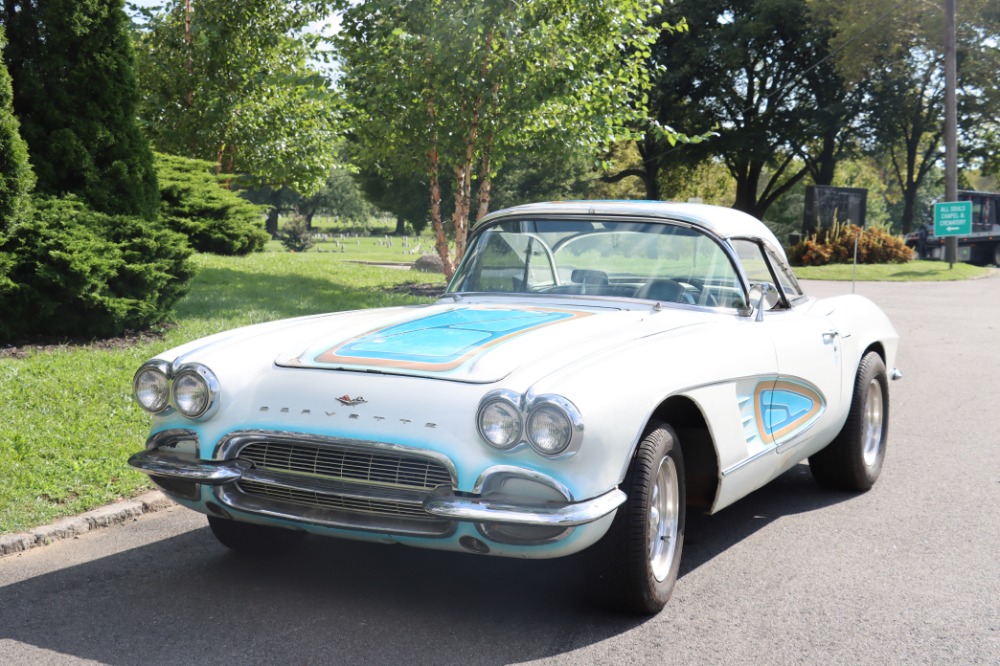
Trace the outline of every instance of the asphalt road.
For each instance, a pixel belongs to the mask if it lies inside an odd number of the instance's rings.
[[[988,279],[954,284],[860,284],[857,289],[887,310],[903,337],[898,364],[907,376],[893,385],[889,447],[881,479],[871,492],[857,496],[820,490],[802,465],[716,516],[689,516],[684,560],[672,602],[656,617],[638,619],[607,614],[587,603],[581,571],[574,561],[527,562],[314,539],[295,552],[270,561],[245,560],[218,547],[200,515],[176,508],[147,515],[133,522],[0,559],[0,664],[631,664],[1000,664],[1000,275]],[[850,291],[850,284],[809,282],[805,288],[816,296]]]

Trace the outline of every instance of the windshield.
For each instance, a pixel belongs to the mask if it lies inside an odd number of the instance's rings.
[[[539,220],[516,220],[494,225],[477,235],[449,288],[449,292],[486,292],[571,295],[636,298],[714,307],[740,308],[747,304],[735,268],[720,243],[698,229],[679,224],[619,221]]]

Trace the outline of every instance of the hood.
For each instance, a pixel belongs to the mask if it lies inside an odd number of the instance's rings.
[[[397,309],[384,325],[370,326],[359,333],[355,327],[328,329],[296,350],[280,356],[276,362],[279,366],[430,377],[474,383],[490,383],[498,381],[526,364],[559,365],[645,335],[692,323],[696,315],[679,312],[668,327],[662,318],[653,330],[648,323],[649,311],[599,308],[535,307],[519,305],[461,304],[442,303],[400,315]]]

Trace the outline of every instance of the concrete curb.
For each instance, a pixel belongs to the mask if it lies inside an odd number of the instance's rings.
[[[147,513],[158,511],[176,505],[158,491],[151,491],[133,499],[119,502],[95,509],[77,516],[61,519],[48,525],[35,528],[28,532],[0,535],[0,557],[22,552],[60,540],[72,538],[93,530],[127,522]]]

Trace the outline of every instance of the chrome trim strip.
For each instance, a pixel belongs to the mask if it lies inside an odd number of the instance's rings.
[[[148,439],[146,445],[146,450],[173,447],[182,441],[192,442],[197,450],[199,443],[199,437],[195,431],[183,428],[175,428],[164,430],[151,435]]]
[[[211,485],[227,484],[240,479],[252,465],[245,461],[236,460],[230,461],[205,461],[192,457],[175,453],[168,453],[158,450],[148,450],[132,455],[128,461],[129,465],[149,475],[186,480]]]
[[[609,514],[627,500],[625,493],[617,489],[591,499],[576,503],[554,503],[519,505],[472,497],[457,497],[447,489],[438,489],[424,502],[424,509],[432,515],[455,520],[492,523],[510,523],[522,525],[573,527],[593,522]]]
[[[485,470],[476,481],[473,492],[479,496],[488,493],[493,486],[500,484],[508,478],[520,478],[532,481],[552,488],[564,496],[568,502],[573,502],[573,496],[568,487],[552,478],[538,471],[507,465],[496,465]]]
[[[745,458],[737,463],[722,471],[720,475],[723,478],[737,471],[743,467],[769,454],[775,455],[777,450],[774,446],[770,446],[752,456]]]

